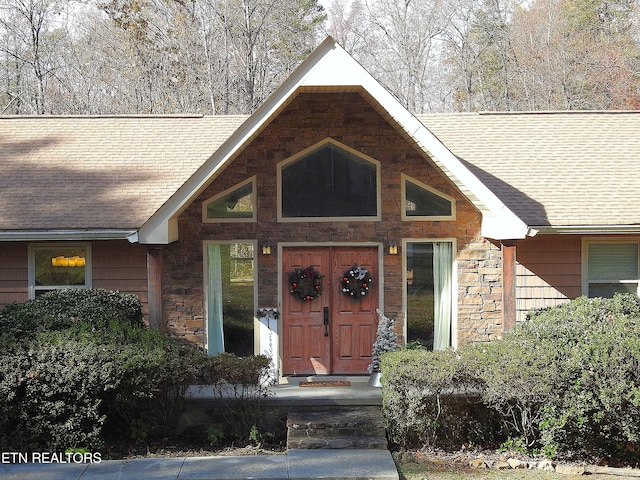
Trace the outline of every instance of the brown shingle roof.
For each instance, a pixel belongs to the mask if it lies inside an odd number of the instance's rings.
[[[20,116],[0,118],[0,230],[129,229],[136,229],[143,225],[216,150],[247,117],[243,116],[153,116],[77,117]],[[625,225],[640,224],[640,112],[555,112],[551,113],[469,114],[435,114],[417,116],[451,151],[515,213],[530,226]]]
[[[579,226],[640,224],[640,112],[616,111],[593,111],[589,112],[564,112],[422,115],[418,117],[455,155],[517,215],[530,226]]]
[[[186,180],[247,117],[241,116],[148,116],[84,117],[14,116],[0,118],[0,230],[124,229],[140,227]]]

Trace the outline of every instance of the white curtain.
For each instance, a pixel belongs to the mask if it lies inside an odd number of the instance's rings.
[[[209,354],[214,355],[224,351],[223,320],[222,281],[222,271],[221,252],[220,245],[208,245],[207,253],[208,259],[208,289],[207,322],[207,347]]]
[[[434,288],[434,350],[444,350],[451,346],[452,297],[452,244],[448,242],[437,242],[433,244],[434,249],[433,262]]]

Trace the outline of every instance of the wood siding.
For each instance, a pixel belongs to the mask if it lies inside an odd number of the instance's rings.
[[[28,247],[26,243],[9,243],[0,244],[0,307],[13,302],[24,303],[28,298]]]
[[[516,289],[516,318],[518,322],[524,320],[529,310],[553,306],[566,302],[581,295],[581,237],[565,235],[542,235],[517,242]]]
[[[132,244],[126,241],[92,242],[93,287],[120,291],[137,295],[142,303],[143,313],[148,319],[148,300],[146,247],[142,245]]]
[[[99,241],[91,243],[93,288],[99,288],[110,289],[138,295],[143,305],[143,313],[147,316],[148,308],[146,250],[144,246],[134,244],[124,241]],[[0,307],[12,302],[24,302],[28,300],[28,243],[12,242],[0,245]]]

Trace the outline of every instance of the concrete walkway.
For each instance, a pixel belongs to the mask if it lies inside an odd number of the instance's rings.
[[[308,479],[339,480],[398,480],[399,476],[389,450],[289,450],[286,455],[190,457],[141,459],[122,461],[105,461],[89,464],[44,464],[40,463],[0,464],[0,480],[70,480],[74,479],[91,480],[237,480],[244,479],[265,480]]]

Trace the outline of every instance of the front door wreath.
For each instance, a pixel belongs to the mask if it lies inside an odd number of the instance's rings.
[[[369,289],[374,280],[366,269],[355,264],[352,267],[344,272],[341,282],[342,289],[342,293],[350,298],[359,299],[363,298],[369,293]]]
[[[301,301],[311,301],[318,297],[322,291],[322,275],[318,272],[314,270],[313,266],[302,269],[298,268],[288,274],[290,290],[290,293]]]

